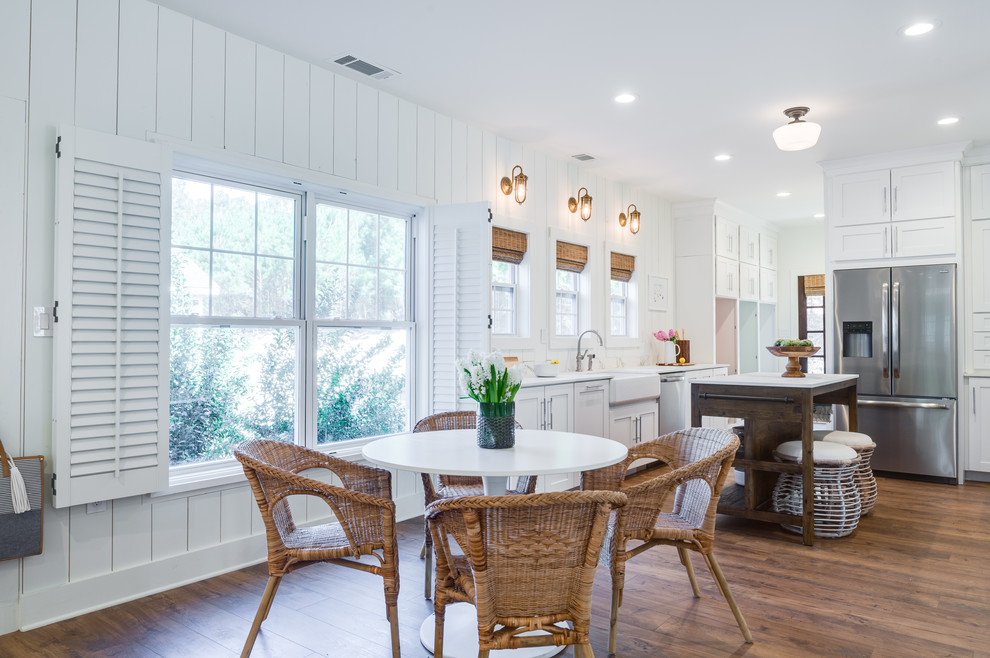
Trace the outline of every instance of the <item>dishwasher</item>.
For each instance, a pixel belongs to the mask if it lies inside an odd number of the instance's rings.
[[[661,375],[660,382],[660,401],[659,434],[662,435],[682,429],[690,426],[690,383],[685,374],[681,372]]]

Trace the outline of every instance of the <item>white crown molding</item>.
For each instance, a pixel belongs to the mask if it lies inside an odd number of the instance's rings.
[[[972,143],[971,141],[949,143],[932,147],[913,149],[842,159],[823,161],[818,163],[827,175],[833,175],[923,164],[934,162],[961,161],[964,153]]]

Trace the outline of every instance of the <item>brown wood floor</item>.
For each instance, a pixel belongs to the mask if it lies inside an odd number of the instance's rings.
[[[988,656],[990,645],[990,484],[971,483],[958,487],[881,478],[877,505],[852,536],[803,547],[799,538],[773,525],[720,516],[715,551],[756,641],[747,646],[702,560],[694,560],[703,597],[695,599],[673,548],[659,548],[642,554],[628,563],[625,600],[619,615],[618,656]],[[0,656],[227,656],[239,653],[267,580],[266,566],[259,565],[28,632],[0,636]],[[255,647],[254,656],[298,656],[381,657],[391,655],[380,578],[331,565],[315,565],[286,576]],[[432,603],[422,597],[423,562],[417,557],[422,539],[421,520],[400,523],[401,587],[399,615],[403,656],[429,656],[419,641],[419,625],[432,611]],[[596,655],[606,656],[610,585],[607,572],[600,567],[595,589],[592,639]]]

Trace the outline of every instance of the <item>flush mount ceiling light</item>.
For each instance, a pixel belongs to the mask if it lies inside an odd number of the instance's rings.
[[[784,191],[776,193],[776,196],[781,198],[790,196],[792,194],[789,192]]]
[[[803,117],[810,111],[808,107],[799,106],[784,110],[784,115],[793,120],[773,131],[773,138],[778,148],[784,151],[795,151],[807,149],[813,147],[817,142],[821,132],[821,126],[813,122],[804,121]]]
[[[714,160],[719,161],[726,161],[730,160],[732,156],[728,154],[721,154],[714,156]]]
[[[931,31],[935,28],[935,24],[928,22],[918,22],[902,29],[902,33],[906,36],[919,36],[927,33]]]
[[[527,182],[528,178],[523,172],[521,166],[517,165],[512,170],[511,177],[503,177],[500,182],[501,190],[506,196],[515,192],[515,199],[517,203],[522,204],[526,200],[527,190]],[[518,168],[519,174],[515,173]]]
[[[635,101],[637,97],[630,93],[622,93],[614,97],[614,101],[617,103],[624,104],[631,103]]]
[[[958,123],[959,119],[956,117],[946,117],[937,121],[937,125],[950,125]]]
[[[815,219],[821,219],[825,217],[825,214],[823,213],[817,213],[813,215],[814,220]]]
[[[592,198],[588,193],[588,191],[584,186],[578,190],[577,198],[571,196],[568,200],[568,208],[571,213],[576,213],[580,207],[580,216],[584,221],[588,221],[591,216],[592,202]],[[583,190],[584,195],[580,194]]]

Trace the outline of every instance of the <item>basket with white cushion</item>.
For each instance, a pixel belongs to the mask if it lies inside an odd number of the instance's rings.
[[[814,533],[816,537],[831,538],[841,537],[851,534],[857,526],[861,511],[860,499],[854,475],[860,459],[852,448],[837,443],[816,441],[814,445]],[[773,492],[773,509],[777,512],[801,515],[802,511],[803,489],[801,473],[781,473]],[[801,463],[802,457],[802,441],[790,441],[781,444],[774,450],[774,457],[781,462]],[[801,532],[801,525],[782,524],[783,528],[797,533]]]
[[[859,432],[839,431],[833,431],[824,436],[823,441],[840,444],[850,447],[860,456],[861,461],[856,470],[856,480],[861,500],[861,514],[865,515],[871,511],[875,505],[877,497],[877,483],[871,468],[871,458],[876,447],[870,436]]]

